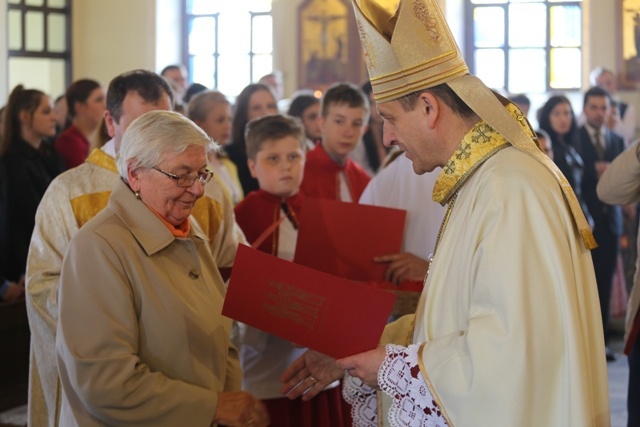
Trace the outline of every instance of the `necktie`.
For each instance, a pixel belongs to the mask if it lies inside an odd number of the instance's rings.
[[[604,159],[605,152],[604,147],[602,143],[600,129],[596,129],[594,135],[596,152],[597,152],[599,161]]]

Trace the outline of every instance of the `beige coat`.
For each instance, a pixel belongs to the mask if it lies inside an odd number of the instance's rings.
[[[55,337],[58,315],[57,292],[63,256],[71,239],[83,225],[106,206],[113,187],[119,179],[114,158],[108,154],[108,150],[95,149],[83,164],[60,175],[50,184],[38,208],[27,264],[26,303],[31,331],[31,349],[28,422],[32,427],[58,426],[61,391],[56,364],[55,349]],[[235,221],[231,203],[226,201],[220,185],[213,180],[205,188],[206,195],[199,202],[194,213],[210,240],[210,247],[218,267],[228,267],[232,265],[238,243],[246,241]],[[113,144],[109,141],[105,148]]]
[[[616,158],[609,166],[598,182],[597,190],[598,196],[603,202],[610,204],[628,204],[640,201],[640,163],[637,152],[640,147],[640,142],[636,142]],[[640,266],[640,257],[636,261],[636,271],[634,277],[634,284],[629,299],[626,316],[625,341],[629,338],[629,334],[632,328],[634,320],[636,317],[640,308],[640,275],[637,273]],[[640,248],[640,232],[638,235],[638,248]]]
[[[156,216],[138,200],[124,183],[118,182],[105,209],[83,226],[71,242],[62,267],[59,292],[59,316],[56,345],[58,364],[63,392],[60,424],[67,426],[129,425],[142,426],[210,425],[216,409],[218,393],[227,388],[227,377],[238,378],[237,365],[227,356],[233,348],[230,342],[231,320],[221,316],[225,288],[203,233],[194,222],[187,239],[175,238]]]

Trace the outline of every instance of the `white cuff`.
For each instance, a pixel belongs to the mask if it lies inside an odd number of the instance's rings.
[[[407,347],[391,344],[385,347],[387,355],[378,373],[378,382],[380,389],[394,399],[388,415],[391,427],[416,427],[425,426],[442,427],[448,425],[441,410],[435,401],[420,371],[418,359],[419,345],[411,345]]]
[[[343,388],[342,393],[344,400],[352,406],[351,413],[353,421],[353,427],[378,427],[377,398],[375,390],[362,382],[359,378],[350,376],[346,373],[343,380]]]

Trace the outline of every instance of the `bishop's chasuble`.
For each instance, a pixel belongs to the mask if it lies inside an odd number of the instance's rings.
[[[413,344],[415,366],[449,426],[608,426],[610,422],[604,342],[592,261],[556,179],[542,163],[512,146],[491,127],[481,120],[466,135],[455,153],[444,167],[434,187],[433,200],[449,206],[416,315],[403,317],[386,328],[382,343]],[[387,426],[389,410],[395,402],[386,394],[379,392],[378,421]]]

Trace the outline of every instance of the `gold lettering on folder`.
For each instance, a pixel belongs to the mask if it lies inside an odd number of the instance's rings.
[[[300,290],[291,285],[282,282],[274,281],[269,281],[269,286],[263,307],[268,312],[278,318],[287,319],[310,330],[315,330],[318,322],[323,316],[327,308],[328,302],[327,298],[313,293]]]

